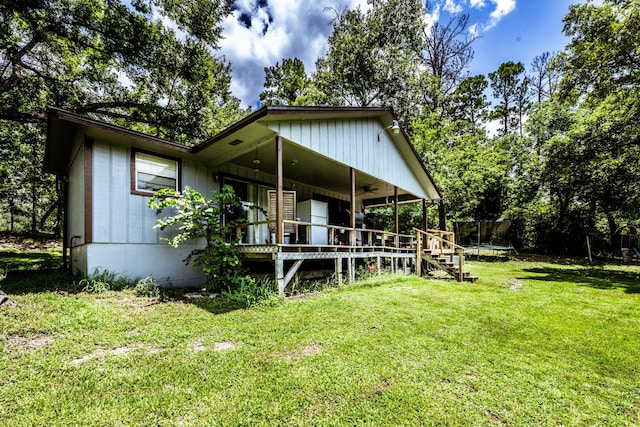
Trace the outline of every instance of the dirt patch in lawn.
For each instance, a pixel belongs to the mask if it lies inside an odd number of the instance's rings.
[[[298,350],[294,350],[282,353],[281,357],[292,359],[299,359],[310,356],[316,355],[322,353],[324,349],[322,345],[318,344],[311,344],[313,345],[306,346]]]
[[[25,337],[17,335],[9,336],[5,343],[5,348],[8,352],[19,353],[23,353],[44,347],[54,342],[54,338],[50,335],[42,334],[41,335]]]
[[[522,291],[523,287],[523,284],[519,281],[517,279],[513,279],[511,280],[510,281],[509,290],[516,291]]]
[[[408,291],[415,292],[418,290],[414,288],[409,286],[391,286],[390,289],[395,290],[404,290]]]
[[[114,304],[124,307],[145,308],[161,303],[160,298],[133,298],[126,297],[113,300]]]
[[[138,350],[144,351],[148,354],[154,354],[159,352],[163,349],[154,347],[146,346],[139,344],[130,344],[132,345],[123,346],[108,350],[102,349],[96,351],[79,358],[73,359],[70,363],[71,365],[78,366],[93,360],[102,360],[107,357],[112,356],[123,356]]]
[[[235,344],[231,342],[225,342],[215,342],[212,348],[216,351],[222,351],[229,350],[235,348]],[[197,353],[203,351],[207,349],[207,347],[201,340],[197,340],[189,345],[189,350],[193,352],[193,353]]]

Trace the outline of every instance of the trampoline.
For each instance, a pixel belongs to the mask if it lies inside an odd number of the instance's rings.
[[[460,221],[454,222],[455,243],[470,250],[476,250],[479,257],[481,250],[506,251],[518,253],[511,243],[510,236],[511,220],[505,220],[497,221],[493,220],[475,220],[471,221]]]

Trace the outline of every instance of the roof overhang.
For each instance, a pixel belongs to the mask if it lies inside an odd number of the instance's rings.
[[[260,170],[269,173],[275,170],[275,154],[273,142],[278,133],[269,126],[270,123],[288,121],[375,118],[384,126],[396,119],[391,109],[384,107],[309,107],[270,106],[264,107],[232,125],[211,138],[193,147],[162,139],[59,109],[49,109],[44,171],[65,175],[72,155],[73,146],[79,130],[84,138],[108,140],[112,143],[132,146],[166,155],[192,159],[212,167],[226,163],[232,163],[245,168],[257,168],[253,160],[260,159]],[[346,166],[290,141],[284,140],[284,175],[293,181],[306,182],[313,176],[312,184],[321,184],[331,190],[347,194],[349,183]],[[408,137],[402,129],[398,134],[387,133],[414,174],[422,181],[430,200],[437,200],[443,198]],[[356,180],[360,188],[377,189],[371,194],[358,194],[361,199],[371,200],[371,205],[394,195],[394,185],[356,170]],[[414,200],[418,198],[400,189],[399,194],[402,201]]]

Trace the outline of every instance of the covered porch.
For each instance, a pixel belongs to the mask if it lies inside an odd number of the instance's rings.
[[[417,153],[388,108],[265,107],[197,148],[200,158],[208,159],[207,166],[213,171],[214,181],[221,185],[231,185],[240,197],[246,209],[238,214],[246,222],[236,230],[241,251],[248,260],[273,262],[276,281],[281,294],[306,261],[333,262],[336,280],[355,280],[356,265],[366,261],[379,273],[382,266],[393,272],[420,271],[416,266],[418,248],[427,246],[413,228],[427,230],[427,210],[441,200],[441,196]],[[409,203],[416,204],[422,213],[420,223],[407,226],[400,223],[398,206]],[[381,225],[372,214],[372,208],[386,206],[392,221]]]

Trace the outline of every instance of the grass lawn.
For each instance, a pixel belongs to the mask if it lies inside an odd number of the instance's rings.
[[[517,260],[506,262],[472,262],[470,268],[480,279],[474,284],[394,276],[371,279],[277,306],[235,311],[216,300],[139,298],[129,291],[93,294],[55,290],[62,276],[48,276],[0,280],[0,286],[16,305],[12,307],[0,306],[0,419],[3,426],[46,425],[151,425],[155,426],[246,425],[640,425],[640,266],[590,265],[568,261]],[[46,282],[41,292],[21,283]]]

